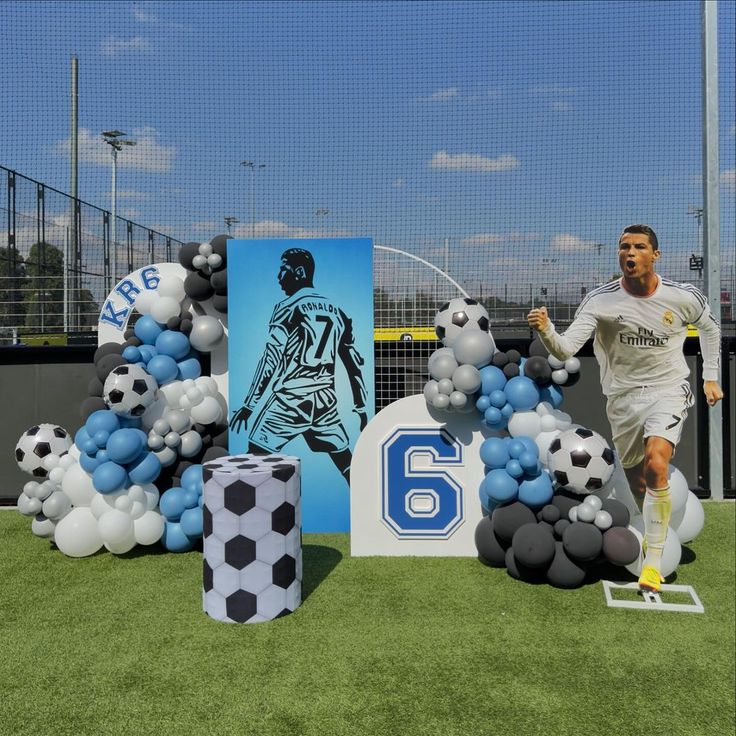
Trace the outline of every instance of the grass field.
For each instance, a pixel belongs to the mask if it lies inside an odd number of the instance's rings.
[[[119,558],[107,553],[80,560],[68,559],[31,534],[29,520],[14,512],[0,512],[2,597],[0,607],[0,733],[38,736],[155,734],[320,735],[524,736],[528,734],[646,734],[731,736],[735,727],[734,503],[707,503],[705,530],[689,547],[676,582],[693,585],[705,606],[705,615],[607,609],[600,583],[568,591],[516,582],[504,572],[465,558],[350,558],[348,535],[304,535],[304,603],[294,614],[263,625],[229,625],[210,620],[201,610],[201,555],[135,552]]]

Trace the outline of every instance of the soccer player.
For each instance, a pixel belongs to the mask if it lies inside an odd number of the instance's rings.
[[[664,279],[655,272],[655,265],[661,254],[655,232],[647,225],[629,225],[619,239],[618,256],[622,277],[590,292],[579,306],[573,321],[563,334],[557,333],[544,306],[530,310],[527,321],[553,356],[563,360],[575,354],[594,332],[594,353],[599,363],[602,389],[607,398],[607,411],[614,443],[631,489],[644,516],[646,553],[639,582],[640,589],[658,591],[662,582],[661,561],[671,510],[668,467],[679,440],[688,408],[694,403],[688,380],[689,370],[682,351],[688,324],[694,324],[698,330],[703,361],[703,390],[708,404],[712,406],[724,397],[719,382],[720,330],[703,294],[694,286]]]
[[[315,266],[312,254],[305,249],[293,248],[282,253],[278,282],[287,297],[275,305],[269,324],[269,336],[243,405],[232,417],[230,426],[233,431],[245,430],[255,411],[249,434],[249,452],[280,452],[288,442],[301,435],[313,452],[326,452],[349,484],[349,471],[352,458],[347,432],[338,413],[335,380],[336,360],[340,359],[346,370],[353,398],[353,411],[358,415],[361,432],[367,424],[366,392],[361,370],[364,360],[355,347],[351,321],[341,308],[316,291],[313,285]]]

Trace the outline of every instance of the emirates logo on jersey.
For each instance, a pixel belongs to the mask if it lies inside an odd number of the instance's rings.
[[[672,311],[668,310],[664,312],[662,320],[664,325],[668,326],[672,326],[674,323],[674,315]]]

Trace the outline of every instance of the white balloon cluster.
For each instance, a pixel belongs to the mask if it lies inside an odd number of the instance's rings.
[[[576,521],[592,523],[602,531],[604,531],[611,527],[613,523],[613,519],[610,513],[602,508],[603,503],[601,498],[595,495],[588,495],[582,503],[571,508],[568,514],[569,519],[572,523]]]
[[[541,458],[546,458],[548,448],[551,443],[561,432],[571,428],[573,424],[571,416],[565,412],[555,408],[548,402],[540,402],[535,409],[524,411],[515,411],[509,420],[508,429],[509,433],[512,437],[527,436],[532,438],[539,448]]]
[[[566,383],[572,374],[577,374],[580,370],[581,364],[579,359],[573,356],[564,361],[559,360],[551,354],[546,357],[552,370],[551,378],[554,384],[562,385]]]
[[[193,257],[192,262],[193,267],[204,275],[210,275],[214,269],[219,268],[222,264],[223,259],[220,255],[214,252],[211,242],[204,242],[198,246],[198,254]]]
[[[428,369],[431,379],[424,385],[424,395],[427,403],[435,408],[446,410],[452,408],[463,411],[475,411],[475,405],[469,398],[480,389],[482,381],[480,369],[489,364],[495,351],[494,341],[489,333],[478,330],[467,330],[461,332],[450,347],[441,348],[432,353],[428,361]]]
[[[184,283],[182,279],[176,276],[165,276],[160,279],[156,289],[144,290],[137,294],[135,300],[135,307],[140,314],[150,315],[157,323],[164,324],[170,319],[181,315],[181,303],[185,297]]]

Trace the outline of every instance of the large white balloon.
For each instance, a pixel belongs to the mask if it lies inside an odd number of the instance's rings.
[[[595,494],[601,498],[612,498],[624,504],[629,510],[632,516],[637,516],[641,514],[623,469],[618,460],[615,464],[613,473],[605,485]]]
[[[206,315],[202,316],[197,316],[193,321],[192,329],[188,337],[192,346],[201,352],[210,352],[222,339],[224,335],[224,330],[223,326],[219,320],[213,316]]]
[[[101,548],[103,542],[98,529],[98,522],[89,507],[78,507],[72,509],[56,526],[54,538],[56,545],[63,554],[72,557],[85,557],[93,554]]]
[[[62,490],[70,500],[74,507],[88,507],[97,493],[92,482],[92,477],[87,473],[83,469],[79,464],[74,464],[66,470],[61,485]]]
[[[156,511],[150,510],[134,521],[134,530],[135,540],[138,544],[147,545],[153,544],[159,540],[163,534],[165,526],[165,520],[163,516]]]
[[[669,467],[669,483],[671,494],[671,508],[673,514],[681,509],[683,509],[687,501],[689,492],[690,492],[688,483],[685,477],[680,470],[670,464]]]
[[[700,532],[704,526],[705,518],[704,510],[700,499],[693,493],[689,490],[685,505],[677,511],[672,513],[670,524],[676,531],[681,542],[685,543],[693,540]]]
[[[660,571],[663,577],[667,577],[675,571],[680,562],[682,550],[680,539],[674,529],[670,526],[668,530],[662,557],[661,569]],[[640,515],[633,516],[628,527],[638,539],[640,547],[644,537],[644,518]],[[636,561],[625,567],[629,572],[638,577],[641,572],[644,556],[641,552]]]
[[[222,417],[222,410],[220,405],[215,397],[205,396],[201,402],[191,408],[190,415],[194,421],[203,424],[208,424],[218,422]]]
[[[157,288],[158,294],[162,297],[170,297],[176,299],[178,303],[184,298],[185,294],[184,281],[177,276],[171,275],[160,278]]]
[[[181,312],[181,308],[178,300],[172,297],[164,296],[158,298],[151,307],[150,313],[154,320],[164,325],[170,318],[179,316]]]
[[[98,523],[99,532],[104,544],[116,547],[120,545],[124,546],[125,542],[133,535],[133,520],[129,514],[115,508],[110,509],[99,518]]]
[[[541,417],[533,410],[527,411],[517,411],[513,413],[508,423],[508,429],[509,433],[512,437],[527,436],[535,439],[540,433],[541,429]]]
[[[159,297],[155,291],[151,290],[144,290],[137,294],[134,303],[136,310],[141,314],[147,315],[151,313],[152,305],[157,302]]]

